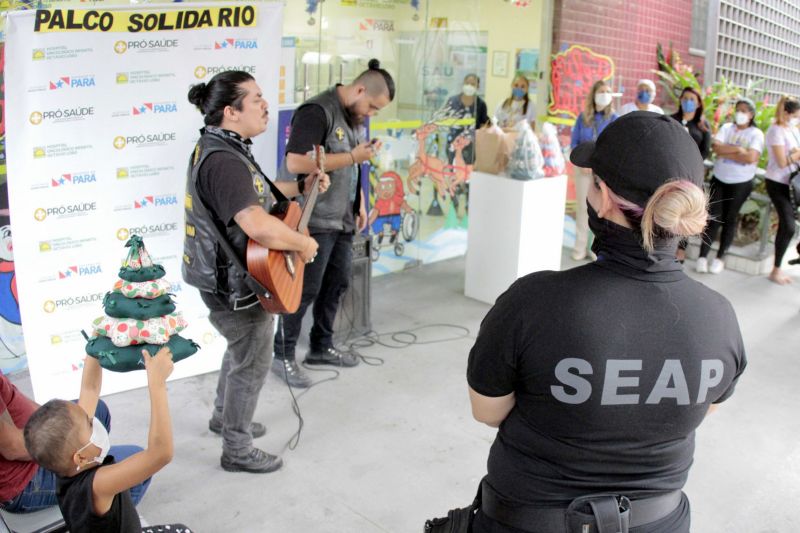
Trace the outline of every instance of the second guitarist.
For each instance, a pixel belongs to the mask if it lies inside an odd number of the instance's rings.
[[[265,433],[265,426],[252,420],[259,393],[270,367],[274,316],[264,311],[252,290],[248,287],[245,273],[237,265],[244,265],[248,237],[269,249],[296,251],[302,260],[308,263],[314,260],[319,246],[315,240],[290,228],[267,211],[273,203],[272,188],[289,197],[301,194],[303,185],[310,186],[315,176],[314,172],[302,182],[272,184],[260,169],[251,152],[251,139],[265,131],[268,121],[268,105],[251,74],[238,71],[229,71],[215,75],[209,82],[193,85],[187,97],[204,116],[205,127],[190,158],[186,185],[184,250],[182,272],[185,281],[200,290],[201,298],[209,310],[209,320],[227,342],[208,430],[223,435],[221,465],[225,470],[264,473],[276,470],[282,466],[281,458],[254,447],[251,442]],[[319,180],[320,191],[325,191],[331,182],[324,173]],[[228,245],[237,258],[228,257],[223,248]]]
[[[326,169],[330,173],[331,189],[317,201],[309,223],[309,231],[319,244],[319,254],[315,262],[305,268],[301,302],[297,313],[281,315],[282,327],[278,328],[274,345],[273,373],[294,387],[308,387],[312,382],[296,363],[295,351],[305,310],[313,303],[313,325],[310,332],[309,349],[304,363],[348,367],[355,366],[360,360],[352,354],[342,352],[333,347],[333,325],[340,301],[350,282],[353,234],[366,228],[367,215],[360,191],[358,166],[373,156],[373,145],[363,141],[360,131],[366,118],[374,115],[393,100],[395,92],[394,81],[387,71],[381,68],[377,60],[371,59],[368,70],[362,72],[350,85],[337,85],[306,101],[294,113],[286,156],[278,179],[294,179],[314,170],[314,163],[305,155],[314,145],[323,145],[326,153]]]

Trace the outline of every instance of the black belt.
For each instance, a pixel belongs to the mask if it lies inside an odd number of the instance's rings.
[[[563,533],[568,531],[567,508],[546,508],[523,505],[515,505],[502,501],[491,487],[483,480],[482,485],[482,495],[481,510],[492,519],[515,528],[538,533]],[[654,522],[667,516],[677,508],[682,498],[682,493],[679,489],[665,494],[638,500],[630,501],[623,496],[614,496],[621,505],[630,506],[626,521],[629,528],[636,527]],[[607,494],[598,497],[611,496]],[[612,533],[618,533],[611,528]],[[600,531],[605,530],[601,526]]]

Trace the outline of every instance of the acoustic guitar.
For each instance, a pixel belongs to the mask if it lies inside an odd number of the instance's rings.
[[[248,272],[267,288],[272,297],[257,296],[263,308],[273,314],[295,313],[299,307],[301,299],[305,264],[298,252],[267,249],[250,238],[247,246],[246,259]],[[308,236],[308,223],[319,193],[319,176],[317,176],[307,193],[303,207],[296,201],[280,204],[270,212],[293,229]],[[312,156],[321,172],[324,173],[325,152],[323,146],[316,146],[312,152]]]

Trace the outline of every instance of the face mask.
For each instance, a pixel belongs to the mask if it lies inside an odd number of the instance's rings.
[[[466,96],[473,96],[476,94],[477,90],[478,89],[474,86],[469,84],[464,84],[462,88],[462,93]]]
[[[691,113],[697,110],[697,103],[693,100],[681,100],[681,108],[684,113]]]
[[[749,114],[741,112],[736,112],[735,115],[735,121],[737,125],[742,126],[749,124],[750,120]]]
[[[637,94],[637,99],[639,102],[644,104],[648,104],[652,101],[653,97],[651,93],[649,91],[645,90],[640,90]]]
[[[524,97],[526,93],[527,92],[523,89],[519,88],[513,88],[512,90],[512,94],[515,99],[520,99]]]
[[[110,449],[110,437],[104,425],[95,417],[92,421],[92,433],[88,443],[75,452],[79,453],[91,444],[92,444],[100,449],[100,454],[92,460],[98,464],[102,465],[104,460],[108,454]],[[80,465],[75,470],[80,470]]]
[[[796,117],[789,120],[789,122],[790,126],[794,127],[798,127],[796,126],[800,125],[800,117]]]
[[[612,102],[612,97],[611,93],[597,93],[594,97],[594,102],[598,109],[602,109],[608,106]]]

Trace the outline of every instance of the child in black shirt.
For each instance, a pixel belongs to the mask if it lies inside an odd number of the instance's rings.
[[[151,419],[147,448],[118,463],[108,454],[110,444],[107,431],[100,421],[91,417],[98,402],[102,379],[102,370],[97,360],[91,357],[86,358],[79,400],[77,404],[60,400],[51,400],[38,409],[30,418],[24,429],[25,446],[34,460],[57,474],[57,498],[67,526],[72,533],[87,532],[95,533],[108,532],[138,533],[142,530],[139,518],[128,490],[151,477],[170,462],[173,452],[171,424],[167,398],[166,380],[173,370],[172,354],[166,346],[152,358],[146,350],[141,351],[147,374],[151,405]],[[169,526],[173,532],[190,533],[184,525]]]

